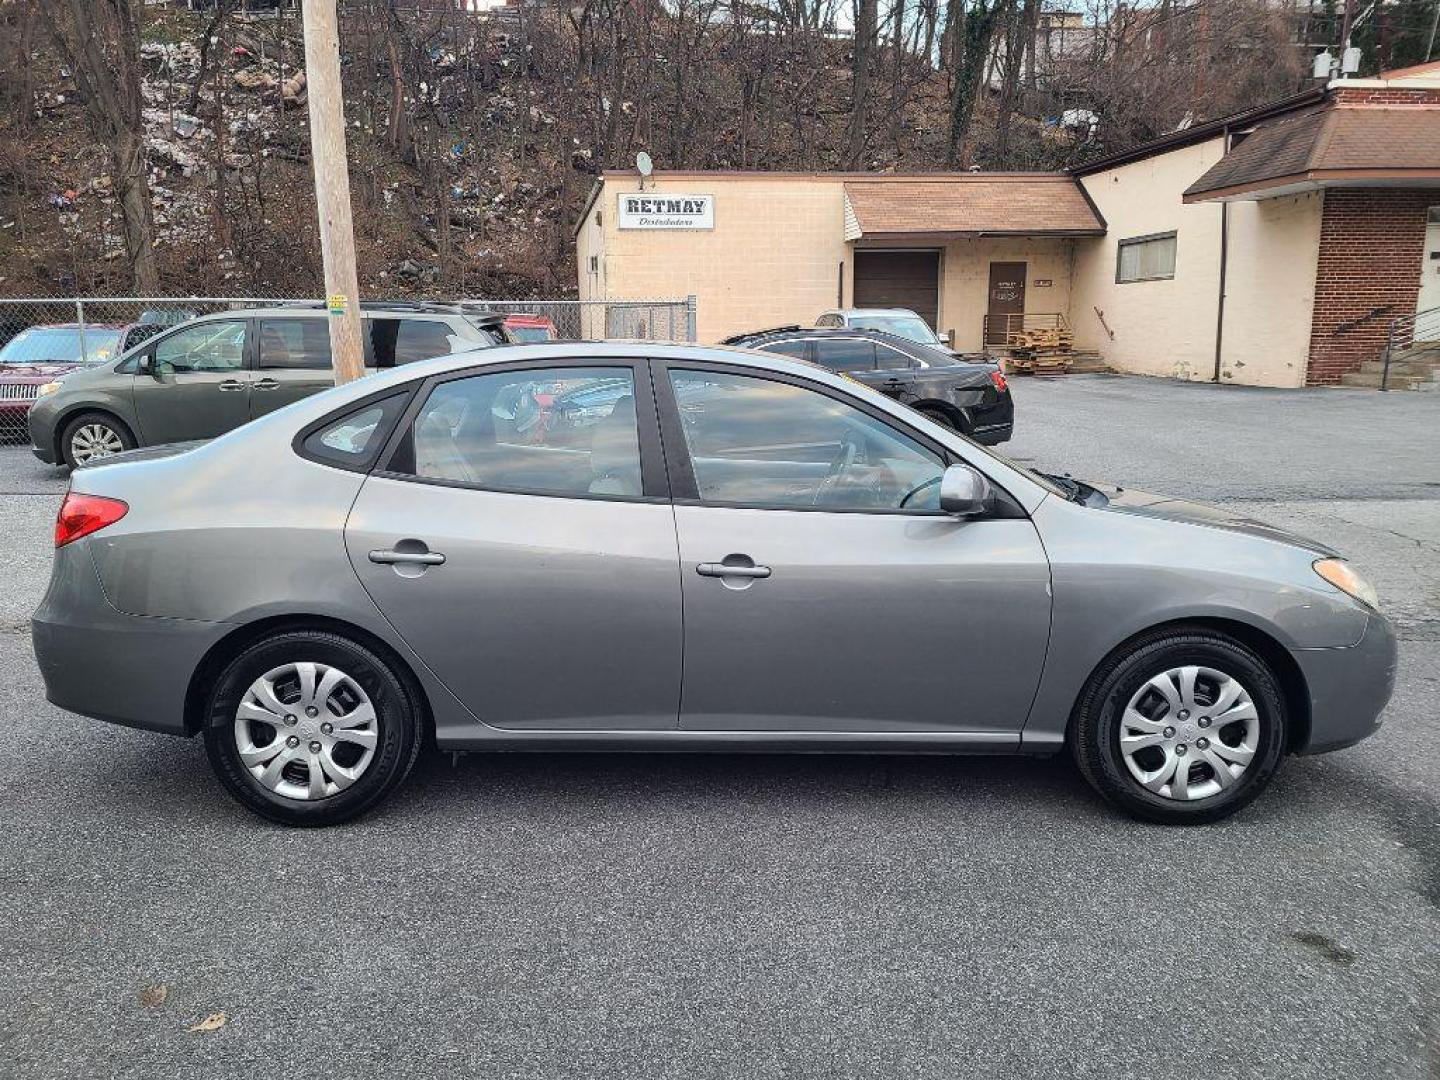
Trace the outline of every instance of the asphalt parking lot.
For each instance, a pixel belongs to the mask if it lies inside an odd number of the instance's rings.
[[[1400,683],[1379,736],[1326,758],[1290,759],[1266,796],[1221,826],[1174,831],[1124,820],[1097,800],[1066,760],[849,757],[513,755],[423,760],[405,789],[369,819],[327,832],[288,831],[248,816],[212,780],[201,745],[112,727],[62,713],[45,703],[25,624],[48,575],[51,524],[65,478],[18,447],[0,447],[0,515],[7,544],[0,593],[0,1076],[29,1077],[839,1077],[1437,1077],[1440,1059],[1440,395],[1273,391],[1085,375],[1057,381],[1016,380],[1018,432],[1006,453],[1055,470],[1229,504],[1337,545],[1376,583],[1402,637]],[[226,1023],[212,1031],[186,1030],[216,1012]],[[165,1000],[147,1005],[141,993],[164,984]]]

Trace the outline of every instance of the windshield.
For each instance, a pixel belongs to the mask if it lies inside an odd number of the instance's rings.
[[[939,345],[943,344],[933,330],[919,316],[892,316],[867,315],[850,317],[849,324],[853,328],[885,332],[927,345]]]
[[[538,342],[551,340],[550,334],[547,328],[542,326],[507,324],[506,328],[512,341],[519,342]]]
[[[82,332],[78,327],[66,328],[33,328],[23,331],[6,344],[0,351],[0,363],[13,365],[55,363],[75,364],[86,363],[97,364],[109,359],[116,354],[122,335],[118,330],[88,328]]]

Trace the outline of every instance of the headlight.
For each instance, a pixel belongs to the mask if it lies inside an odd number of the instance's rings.
[[[1374,587],[1362,578],[1348,563],[1340,559],[1327,558],[1317,560],[1312,564],[1316,573],[1325,580],[1348,595],[1373,609],[1378,610],[1378,595]]]
[[[38,389],[37,396],[44,396],[58,391],[62,387],[62,383],[58,381],[54,381],[41,385]]]

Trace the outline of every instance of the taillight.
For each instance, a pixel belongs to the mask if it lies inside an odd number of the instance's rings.
[[[990,373],[990,378],[998,392],[1004,392],[1009,388],[1005,376],[1005,375],[998,369]]]
[[[59,548],[115,523],[125,516],[129,507],[124,501],[98,496],[68,492],[58,513],[55,530],[55,546]]]

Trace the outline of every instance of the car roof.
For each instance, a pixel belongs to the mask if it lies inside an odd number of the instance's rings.
[[[117,323],[88,322],[83,324],[82,323],[33,324],[24,330],[70,330],[91,329],[104,331],[125,329],[128,324]]]
[[[812,327],[788,326],[738,335],[725,339],[726,344],[740,346],[744,343],[759,341],[838,338],[843,339],[864,339],[877,341],[900,348],[920,347],[935,351],[933,347],[896,334],[867,328],[843,327]]]
[[[902,316],[919,318],[918,313],[910,309],[894,308],[838,308],[828,310],[823,314],[836,314],[844,316]]]
[[[483,305],[461,302],[450,303],[413,301],[363,301],[359,304],[361,316],[410,315],[454,315],[485,324],[499,324],[506,316]],[[172,324],[177,327],[200,321],[213,321],[219,319],[259,317],[271,318],[306,317],[327,309],[324,301],[294,301],[259,307],[240,307],[206,314]]]

